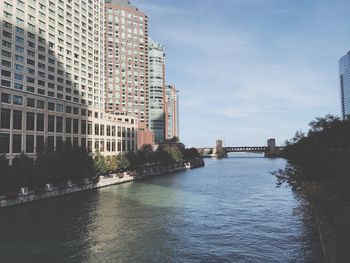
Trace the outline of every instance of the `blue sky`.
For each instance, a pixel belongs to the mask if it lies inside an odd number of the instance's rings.
[[[338,72],[338,61],[350,48],[350,1],[346,0],[195,0],[181,1],[177,0],[131,0],[137,6],[149,16],[150,24],[150,35],[154,40],[167,45],[167,82],[175,85],[180,91],[180,136],[183,142],[189,146],[213,146],[217,138],[224,138],[226,146],[257,145],[264,145],[267,138],[275,137],[279,144],[292,137],[297,130],[307,130],[308,123],[316,116],[323,116],[329,113],[340,115],[340,102]]]

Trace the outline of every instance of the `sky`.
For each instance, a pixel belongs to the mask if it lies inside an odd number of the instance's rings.
[[[206,147],[214,145],[217,139],[224,139],[225,146],[264,146],[268,138],[275,138],[280,146],[300,130],[307,131],[309,122],[315,118],[330,114],[341,115],[338,67],[338,60],[350,50],[350,1],[346,0],[183,0],[132,0],[130,1],[149,16],[149,34],[154,40],[167,46],[166,65],[166,80],[168,84],[173,84],[180,90],[180,138],[187,146]]]

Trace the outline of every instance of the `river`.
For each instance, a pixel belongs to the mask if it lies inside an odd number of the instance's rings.
[[[307,211],[299,215],[300,203],[287,185],[276,189],[276,178],[269,172],[285,167],[286,163],[283,159],[267,159],[252,155],[234,155],[224,160],[206,160],[206,167],[170,175],[150,178],[145,180],[38,202],[22,206],[0,210],[0,262],[197,262],[214,262],[271,263],[275,262],[312,263],[322,262],[319,241],[310,216]]]

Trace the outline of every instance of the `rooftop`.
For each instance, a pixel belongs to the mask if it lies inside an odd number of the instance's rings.
[[[105,3],[109,3],[121,6],[130,8],[138,11],[138,8],[131,4],[132,3],[128,0],[106,0]]]

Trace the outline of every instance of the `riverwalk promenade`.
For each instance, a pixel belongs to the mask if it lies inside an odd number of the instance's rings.
[[[47,184],[44,191],[39,192],[29,191],[26,187],[21,188],[19,193],[14,197],[0,196],[0,209],[2,208],[14,206],[36,201],[67,195],[89,190],[97,189],[101,188],[130,182],[143,179],[152,176],[156,176],[183,171],[187,169],[192,169],[202,167],[205,165],[204,160],[199,158],[191,162],[181,163],[170,166],[155,166],[143,169],[141,173],[133,172],[126,172],[118,174],[111,174],[107,176],[100,176],[95,183],[90,179],[86,178],[82,184],[75,184],[71,181],[68,181],[65,187],[60,188]]]

